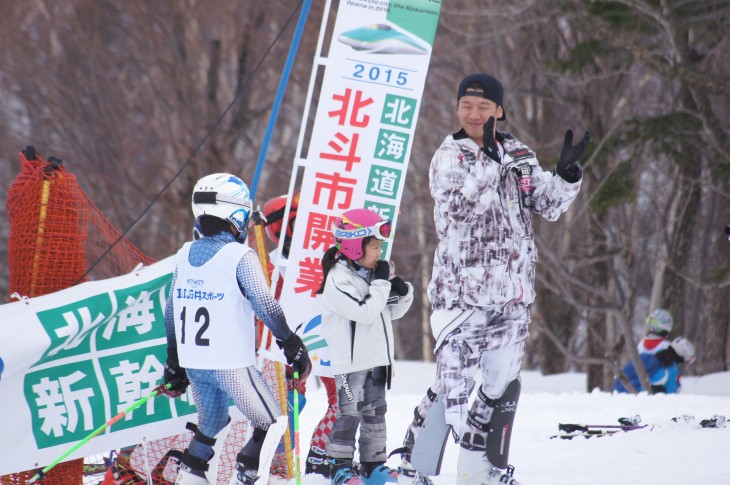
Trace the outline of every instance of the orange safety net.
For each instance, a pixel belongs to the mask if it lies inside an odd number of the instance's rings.
[[[21,170],[10,187],[6,204],[10,223],[9,253],[10,291],[31,297],[51,293],[77,284],[87,270],[104,255],[102,259],[84,279],[103,279],[130,273],[138,263],[151,264],[154,260],[144,255],[124,237],[112,248],[120,234],[105,217],[78,184],[75,176],[67,171],[61,161],[52,157],[47,162],[36,154],[34,147],[29,147],[19,154]]]

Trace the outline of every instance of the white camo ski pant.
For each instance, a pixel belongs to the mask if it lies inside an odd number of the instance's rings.
[[[387,409],[385,390],[387,371],[385,367],[378,367],[373,369],[337,375],[335,377],[338,395],[338,414],[330,435],[327,453],[328,458],[346,458],[351,460],[354,456],[356,435],[359,427],[360,433],[358,443],[360,462],[387,462],[386,443],[386,429],[385,416]]]
[[[427,394],[416,408],[414,418],[407,431],[403,444],[410,451],[437,395],[445,396],[445,422],[451,426],[454,433],[461,439],[465,427],[469,397],[474,388],[476,372],[481,369],[482,391],[489,399],[496,399],[502,396],[510,382],[518,377],[522,363],[530,318],[528,306],[520,304],[512,307],[503,313],[492,311],[477,311],[448,336],[436,352],[437,375],[435,383],[428,389]],[[471,413],[480,422],[490,422],[493,409],[477,398],[473,403]]]

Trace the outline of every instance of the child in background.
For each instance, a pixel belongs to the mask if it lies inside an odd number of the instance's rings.
[[[695,359],[695,352],[694,345],[687,339],[680,336],[668,343],[666,347],[654,353],[641,353],[640,357],[648,375],[651,386],[650,394],[665,393],[670,394],[679,392],[681,387],[681,372],[679,364],[686,363],[692,363]],[[617,377],[614,382],[614,390],[623,393],[627,393],[630,391],[625,387],[624,376],[639,393],[643,390],[633,362],[629,361],[622,371],[623,376]]]
[[[413,287],[398,277],[390,277],[390,264],[381,259],[382,243],[390,237],[391,222],[383,219],[375,212],[365,209],[354,209],[346,212],[334,221],[332,228],[335,245],[326,251],[322,259],[323,283],[319,291],[322,296],[322,317],[331,355],[331,364],[337,387],[338,411],[327,449],[332,484],[343,485],[397,483],[399,473],[385,465],[387,459],[385,414],[387,410],[385,392],[390,386],[394,356],[394,343],[392,320],[402,317],[411,305],[413,298]],[[359,427],[360,475],[353,468],[356,436]]]
[[[637,349],[639,354],[646,353],[654,354],[669,347],[670,342],[668,339],[668,335],[672,329],[673,325],[673,319],[670,313],[666,309],[658,308],[653,311],[647,318],[645,322],[646,330],[646,335],[638,344]]]
[[[326,390],[328,401],[328,406],[323,417],[315,428],[311,438],[309,449],[305,464],[305,474],[318,474],[329,479],[329,465],[326,458],[326,451],[329,440],[329,436],[336,418],[337,406],[337,392],[334,377],[318,376]],[[284,237],[281,255],[282,259],[288,259],[293,235],[300,195],[298,189],[293,195],[288,217],[286,223],[283,219],[288,199],[287,195],[278,196],[267,201],[262,208],[264,218],[265,233],[270,240],[278,246],[283,231]],[[280,266],[281,277],[278,281],[275,297],[278,299],[281,292],[286,266]],[[270,261],[269,268],[270,275],[273,273],[277,250],[269,252]],[[303,382],[299,388],[300,396],[306,393],[306,387]],[[300,398],[299,409],[302,410],[302,399]]]

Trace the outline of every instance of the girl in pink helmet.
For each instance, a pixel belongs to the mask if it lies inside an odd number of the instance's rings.
[[[411,305],[413,298],[413,286],[392,274],[389,263],[381,259],[383,242],[390,238],[392,223],[373,211],[365,209],[354,209],[346,212],[336,219],[332,227],[334,245],[322,256],[323,284],[319,291],[322,296],[324,330],[331,353],[331,364],[337,387],[338,412],[327,449],[332,484],[340,485],[398,483],[397,471],[386,466],[386,407],[385,390],[389,388],[394,360],[394,341],[392,320],[402,317]],[[356,435],[359,428],[359,446],[360,474],[353,469]]]

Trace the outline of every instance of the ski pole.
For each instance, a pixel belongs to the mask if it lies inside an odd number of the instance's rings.
[[[300,461],[299,424],[299,399],[297,386],[293,386],[294,414],[294,432],[295,454],[295,476],[297,485],[301,485]],[[298,382],[299,376],[298,371],[293,371],[293,379]]]
[[[570,433],[577,431],[585,432],[591,429],[609,429],[624,430],[626,431],[640,429],[647,427],[647,425],[593,425],[577,424],[561,423],[558,425],[559,431]]]
[[[551,439],[558,438],[565,440],[570,440],[576,437],[582,437],[586,438],[597,437],[610,436],[619,432],[619,430],[597,429],[592,429],[584,431],[576,432],[571,432],[563,434],[554,435],[550,437]]]
[[[165,389],[170,389],[172,383],[158,385],[149,395],[140,399],[99,427],[50,464],[40,470],[36,471],[35,475],[30,479],[28,483],[35,483],[37,480],[45,478],[47,472],[57,465],[82,446],[95,437],[103,432],[106,428],[111,426],[145,403],[150,399],[157,396]]]

